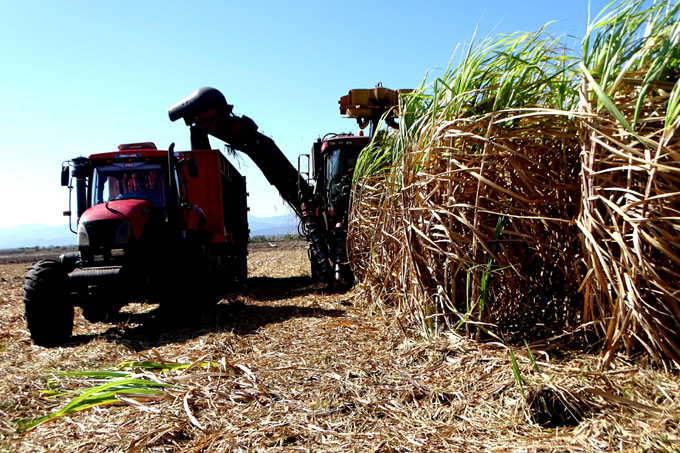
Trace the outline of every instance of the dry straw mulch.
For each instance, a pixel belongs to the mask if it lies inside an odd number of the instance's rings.
[[[229,295],[218,308],[217,317],[198,331],[155,332],[142,324],[135,307],[128,307],[129,320],[113,324],[88,324],[78,317],[75,342],[60,348],[47,349],[31,345],[21,314],[22,266],[0,266],[2,336],[0,340],[1,449],[20,452],[49,451],[95,452],[112,451],[382,451],[622,451],[679,449],[680,383],[678,376],[615,358],[607,372],[596,371],[598,358],[585,355],[558,356],[543,344],[515,350],[520,386],[508,348],[499,344],[479,344],[459,337],[443,335],[432,342],[405,338],[399,326],[367,309],[360,293],[329,293],[311,284],[304,275],[308,268],[304,249],[276,250],[263,248],[251,254],[250,268],[253,278],[247,291]],[[65,405],[70,398],[47,399],[42,393],[51,378],[51,371],[103,370],[127,360],[148,360],[196,364],[192,368],[151,374],[140,370],[138,376],[174,385],[163,394],[145,398],[126,397],[117,404],[81,411],[39,426],[23,434],[13,433],[13,420],[41,415]],[[55,379],[53,385],[65,390],[82,387],[82,379]]]

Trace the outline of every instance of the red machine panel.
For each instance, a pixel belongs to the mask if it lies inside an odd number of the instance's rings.
[[[199,178],[186,177],[190,203],[199,206],[204,212],[207,222],[206,229],[211,235],[211,242],[232,244],[247,243],[248,237],[246,192],[245,181],[240,174],[218,150],[197,150],[178,153],[189,159],[193,158],[196,162]]]

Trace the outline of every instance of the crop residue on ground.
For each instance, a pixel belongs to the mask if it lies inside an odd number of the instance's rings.
[[[248,289],[227,295],[212,318],[196,331],[165,331],[149,324],[146,305],[126,306],[126,314],[113,324],[89,324],[77,314],[74,340],[64,347],[47,349],[33,345],[23,322],[21,284],[26,265],[0,265],[1,287],[0,384],[1,446],[12,451],[249,451],[253,450],[356,451],[499,451],[519,449],[526,451],[595,451],[678,448],[680,378],[675,375],[616,359],[607,372],[595,371],[598,356],[552,351],[546,347],[517,347],[512,355],[500,344],[479,344],[451,336],[429,341],[406,338],[389,312],[379,313],[364,305],[361,294],[332,292],[310,282],[304,244],[260,244],[250,253]],[[121,362],[145,360],[186,363],[211,363],[210,367],[197,366],[156,373],[154,380],[173,384],[162,395],[145,398],[122,397],[120,402],[64,415],[19,435],[14,422],[23,418],[39,417],[64,407],[74,397],[47,398],[43,391],[53,387],[63,391],[82,389],[83,380],[50,377],[50,372],[110,369]]]

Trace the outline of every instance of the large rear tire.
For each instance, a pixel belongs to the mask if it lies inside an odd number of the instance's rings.
[[[201,319],[201,312],[210,300],[207,295],[210,291],[207,279],[209,272],[209,264],[206,250],[195,241],[188,242],[180,245],[180,250],[168,269],[168,280],[165,285],[164,292],[160,306],[160,314],[166,324],[175,327],[197,325]]]
[[[24,294],[25,316],[31,337],[36,344],[44,346],[54,346],[63,344],[71,337],[73,326],[74,308],[67,294],[67,271],[59,261],[45,260],[37,263],[32,266],[25,277]]]
[[[245,286],[247,281],[248,276],[247,257],[247,253],[237,255],[236,260],[235,269],[236,267],[236,284],[241,287]]]

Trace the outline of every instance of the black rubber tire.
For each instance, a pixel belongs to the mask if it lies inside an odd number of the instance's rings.
[[[168,272],[168,278],[166,282],[161,300],[159,313],[165,324],[172,327],[191,326],[199,317],[203,293],[208,290],[204,286],[201,278],[206,276],[207,272],[199,258],[200,254],[195,247],[190,246],[194,244],[183,244],[183,249],[169,267]]]
[[[310,270],[311,278],[313,282],[320,282],[324,280],[324,276],[322,267],[320,263],[316,261],[316,257],[310,257]]]
[[[321,264],[317,260],[316,254],[312,251],[312,244],[309,244],[307,252],[308,257],[310,264],[310,275],[313,282],[318,282],[322,281],[323,277],[323,272]]]
[[[242,255],[237,255],[235,269],[236,267],[236,275],[235,279],[238,286],[244,286],[246,283],[248,277],[247,256],[246,254],[240,254]]]
[[[59,261],[45,260],[36,263],[29,270],[25,277],[24,294],[25,315],[30,333],[34,343],[43,346],[56,346],[65,343],[71,336],[73,327],[74,309],[66,290],[68,277],[64,267]]]

